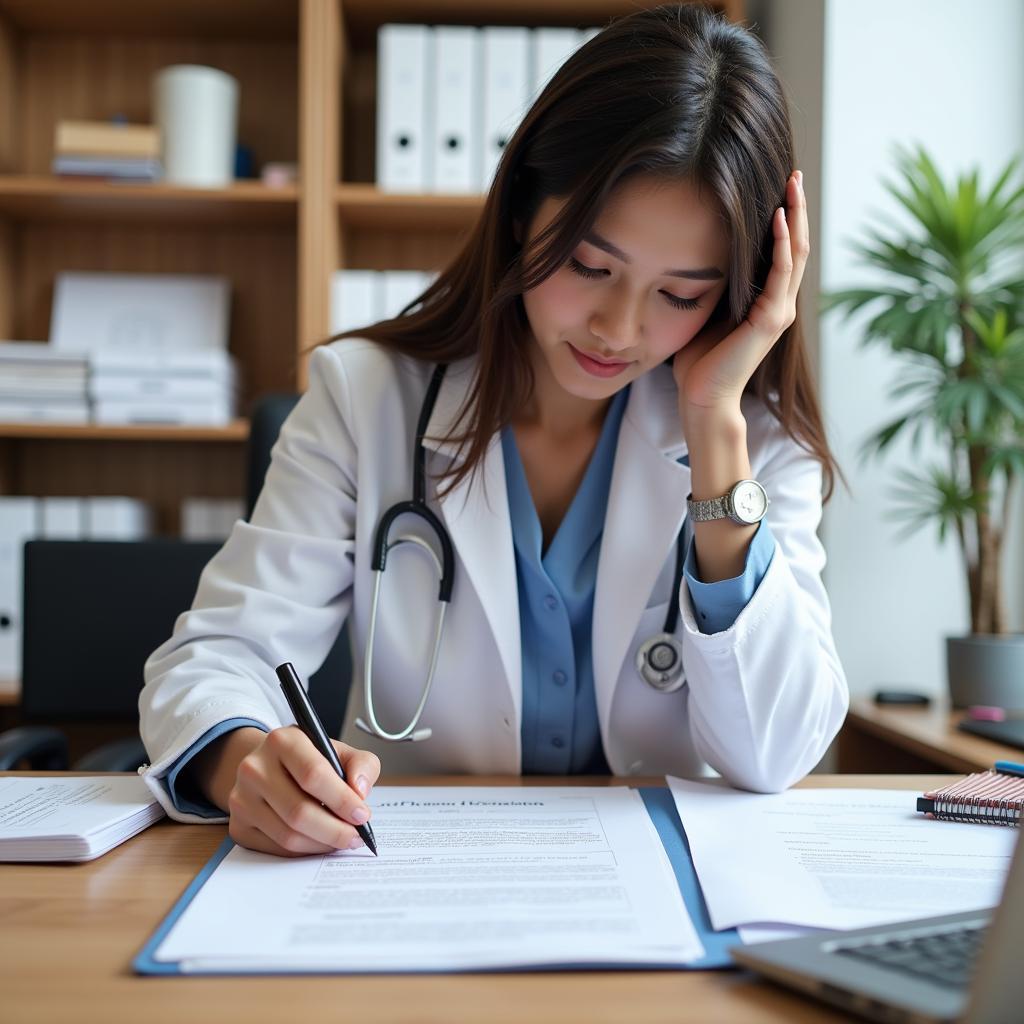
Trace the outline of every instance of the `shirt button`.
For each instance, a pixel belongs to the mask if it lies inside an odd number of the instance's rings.
[[[544,604],[547,609],[552,611],[556,609],[558,605],[558,601],[554,595],[548,594],[544,599]]]
[[[551,739],[552,746],[558,749],[563,748],[565,742],[562,736],[556,736]]]
[[[557,670],[553,673],[552,678],[556,685],[563,686],[567,680],[567,676],[565,672],[561,670]]]

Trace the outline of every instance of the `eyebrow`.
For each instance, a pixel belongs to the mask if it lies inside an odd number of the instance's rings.
[[[662,276],[668,276],[698,280],[717,280],[724,277],[723,272],[714,266],[695,269],[667,269],[662,271]],[[583,240],[604,251],[623,262],[628,264],[632,262],[628,255],[612,243],[592,230],[583,235]]]

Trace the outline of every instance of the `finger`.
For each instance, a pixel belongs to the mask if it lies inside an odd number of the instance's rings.
[[[379,757],[370,751],[362,750],[341,742],[331,740],[346,773],[347,778],[361,796],[365,799],[379,778],[381,770],[381,763]]]
[[[261,814],[254,820],[258,827],[285,849],[302,852],[318,852],[350,848],[358,838],[354,825],[342,820],[299,787],[286,773],[263,792],[264,802],[273,815]]]
[[[259,807],[250,813],[249,822],[240,829],[237,841],[250,848],[283,856],[304,856],[331,853],[335,852],[339,847],[323,843],[290,828],[266,801],[262,801]]]
[[[246,758],[239,765],[235,786],[229,796],[229,811],[232,822],[254,825],[285,849],[295,852],[323,852],[329,849],[348,849],[357,837],[354,826],[341,820],[301,789],[287,771],[274,761],[270,766],[256,758]],[[311,848],[299,839],[314,841],[318,849]]]
[[[324,805],[336,816],[355,825],[364,824],[371,816],[370,809],[351,785],[341,779],[326,758],[317,751],[311,740],[295,726],[274,731],[268,739],[269,744],[279,733],[283,734],[275,742],[275,752],[289,775],[302,790]]]
[[[767,342],[773,343],[787,324],[786,319],[789,285],[793,269],[793,255],[790,235],[783,208],[778,207],[773,218],[774,243],[773,250],[773,262],[763,290],[751,309],[747,319],[756,332]]]
[[[802,282],[810,250],[809,227],[802,172],[797,171],[790,177],[787,187],[789,205],[788,219],[792,241],[793,272],[789,283],[788,296],[791,308],[795,303],[796,297]]]

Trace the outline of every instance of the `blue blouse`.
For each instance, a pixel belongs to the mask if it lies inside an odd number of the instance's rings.
[[[599,731],[592,665],[592,619],[598,561],[618,436],[628,396],[628,387],[613,397],[596,447],[576,495],[545,553],[541,527],[511,429],[506,427],[501,436],[516,562],[522,651],[522,773],[527,774],[608,774]],[[684,573],[701,632],[719,632],[729,628],[752,597],[771,562],[776,542],[763,519],[748,550],[743,574],[735,578],[706,585],[698,580],[694,542],[688,544]]]

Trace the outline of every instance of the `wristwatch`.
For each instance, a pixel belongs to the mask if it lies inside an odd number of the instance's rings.
[[[687,503],[688,514],[692,522],[703,522],[728,519],[739,525],[753,525],[759,523],[765,515],[770,501],[764,488],[760,483],[752,479],[744,479],[735,484],[727,494],[716,498],[696,501],[688,498]]]

